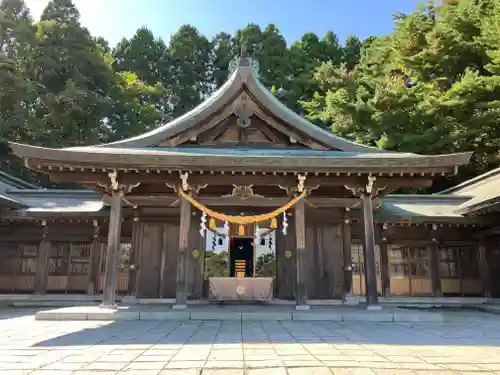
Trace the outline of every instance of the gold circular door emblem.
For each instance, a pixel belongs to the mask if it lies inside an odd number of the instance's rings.
[[[242,295],[245,293],[245,287],[241,285],[239,285],[238,287],[237,285],[236,292],[237,294],[241,296]]]
[[[291,258],[292,254],[292,251],[290,250],[286,250],[285,252],[285,256],[287,259]]]
[[[198,258],[200,255],[200,253],[198,249],[193,249],[192,254],[194,258]]]

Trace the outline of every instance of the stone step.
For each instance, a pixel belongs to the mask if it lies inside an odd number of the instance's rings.
[[[196,309],[192,310],[188,309],[182,311],[169,309],[152,311],[144,310],[139,310],[123,307],[112,309],[101,308],[96,306],[83,306],[40,311],[35,314],[35,320],[42,320],[72,321],[89,320],[117,321],[126,320],[183,321],[303,321],[357,322],[443,322],[443,314],[436,312],[415,312],[382,310],[378,311],[368,311],[360,309],[323,311],[267,311],[263,309],[259,311],[235,311],[221,309],[211,310]]]

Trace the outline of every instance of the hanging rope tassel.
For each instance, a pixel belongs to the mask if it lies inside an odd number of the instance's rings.
[[[209,228],[212,229],[216,229],[216,220],[214,218],[210,218],[209,223]]]
[[[272,229],[276,229],[277,227],[277,220],[274,216],[271,220],[270,224],[270,228]]]
[[[244,236],[245,234],[245,229],[244,225],[239,225],[238,230],[238,235],[240,236]]]

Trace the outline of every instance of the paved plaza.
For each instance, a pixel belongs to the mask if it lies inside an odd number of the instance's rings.
[[[375,322],[357,323],[278,321],[193,321],[177,322],[155,321],[121,321],[117,322],[95,321],[35,321],[31,310],[0,310],[0,375],[21,374],[46,375],[86,374],[195,375],[225,374],[229,375],[370,374],[500,374],[500,315],[475,312],[452,313],[445,323],[391,323]]]

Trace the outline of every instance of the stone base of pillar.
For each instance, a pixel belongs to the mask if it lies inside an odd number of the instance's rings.
[[[176,304],[172,306],[172,309],[177,310],[183,310],[187,308],[187,305],[183,304],[184,305],[178,304]]]
[[[344,304],[349,305],[359,305],[360,301],[360,300],[359,296],[353,295],[346,295],[344,298]]]
[[[102,303],[97,307],[105,309],[115,309],[117,308],[117,304],[108,304]]]
[[[371,311],[378,311],[382,310],[382,306],[380,305],[368,305],[367,307],[366,305],[366,310]]]
[[[137,297],[133,295],[128,295],[130,296],[123,296],[121,302],[125,304],[137,304],[138,302]]]
[[[296,310],[300,310],[302,311],[306,310],[310,310],[310,306],[308,305],[296,305]]]

